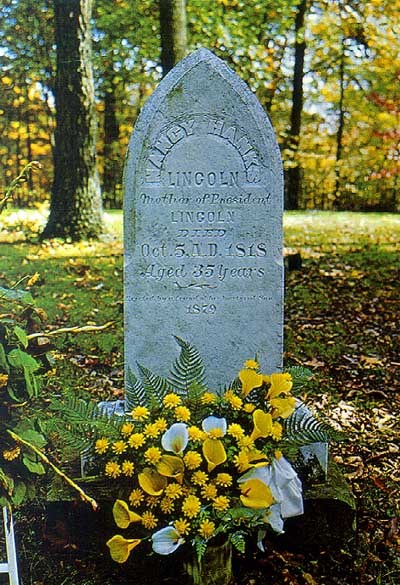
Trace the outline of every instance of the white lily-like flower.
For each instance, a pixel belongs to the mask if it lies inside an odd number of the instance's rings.
[[[202,429],[207,433],[215,434],[215,438],[224,436],[227,431],[227,422],[225,418],[220,418],[213,416],[209,416],[202,421]]]
[[[182,423],[175,423],[162,435],[161,442],[162,446],[164,450],[172,452],[176,454],[182,453],[185,449],[188,443],[189,437],[188,428],[186,424]]]
[[[176,529],[172,526],[168,526],[152,534],[152,549],[157,553],[163,555],[167,555],[175,552],[180,545],[184,543],[184,540]]]
[[[240,484],[250,479],[259,479],[267,485],[271,489],[275,502],[280,505],[280,513],[282,518],[286,518],[304,514],[302,491],[302,484],[296,472],[291,465],[282,455],[279,459],[274,459],[271,465],[266,465],[251,469],[238,480]]]

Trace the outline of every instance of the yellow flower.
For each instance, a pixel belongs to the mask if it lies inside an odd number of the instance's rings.
[[[112,450],[115,454],[119,455],[125,452],[127,448],[127,444],[124,441],[120,440],[115,442],[112,445]]]
[[[184,467],[183,461],[180,457],[172,455],[162,455],[162,456],[157,464],[157,470],[160,475],[167,477],[176,479],[180,483],[183,481]]]
[[[145,439],[142,433],[134,433],[129,437],[128,441],[128,445],[133,448],[136,449],[140,448],[145,442]]]
[[[216,395],[213,393],[209,392],[205,392],[201,397],[201,403],[204,405],[214,404],[216,401]]]
[[[156,438],[161,432],[161,431],[159,427],[156,423],[151,423],[153,424],[146,424],[143,430],[143,434],[145,437]]]
[[[161,500],[160,505],[160,507],[161,511],[165,514],[167,514],[171,513],[174,509],[174,503],[172,499],[167,497],[165,497]]]
[[[270,488],[262,481],[258,479],[251,479],[241,483],[241,494],[240,498],[244,506],[252,508],[268,508],[273,502],[273,497]]]
[[[183,459],[186,467],[191,470],[197,469],[200,465],[202,461],[202,457],[201,456],[198,452],[190,450],[185,455]]]
[[[9,450],[4,450],[3,453],[3,458],[8,461],[12,461],[19,457],[21,450],[19,446],[15,446],[15,447]]]
[[[231,406],[233,410],[240,410],[242,406],[243,402],[241,398],[235,394],[232,390],[227,390],[229,391],[226,391],[223,397],[230,405]]]
[[[244,451],[240,451],[238,454],[233,457],[233,461],[234,465],[238,468],[239,472],[244,472],[249,466],[249,460],[248,456]]]
[[[202,497],[209,500],[217,497],[217,489],[215,485],[211,484],[207,484],[202,487],[201,492]]]
[[[143,421],[147,418],[149,417],[150,413],[149,409],[147,407],[143,406],[136,406],[132,411],[131,415],[134,420],[139,421]]]
[[[224,487],[228,487],[232,485],[232,477],[230,474],[226,473],[218,473],[215,479],[215,483],[220,486]]]
[[[267,395],[267,399],[275,398],[282,394],[288,394],[293,386],[292,377],[289,373],[273,373],[270,377],[270,381],[271,385],[268,391]]]
[[[174,408],[182,403],[181,399],[177,394],[173,393],[168,393],[163,399],[163,404],[166,408],[170,409],[174,409]]]
[[[215,526],[214,522],[213,522],[208,519],[204,519],[200,524],[198,532],[203,537],[201,538],[207,539],[213,536],[213,535],[215,531]]]
[[[154,423],[155,426],[159,429],[160,433],[166,431],[166,430],[168,427],[167,421],[162,417],[159,418],[158,417]]]
[[[249,369],[258,370],[259,368],[259,364],[257,361],[250,359],[244,363],[245,368]]]
[[[283,428],[281,424],[279,422],[275,421],[272,426],[272,437],[273,439],[278,441],[279,440],[282,438]]]
[[[115,479],[121,475],[121,469],[120,465],[116,462],[115,461],[111,461],[106,463],[105,470],[105,474]]]
[[[155,447],[149,447],[144,453],[144,457],[147,463],[155,465],[156,464],[160,461],[162,456],[161,451],[159,448]]]
[[[208,464],[208,472],[212,471],[219,465],[225,462],[227,458],[226,452],[222,442],[218,439],[209,438],[204,441],[203,446],[203,454]]]
[[[242,437],[238,439],[238,445],[240,449],[248,449],[253,446],[254,441],[253,440],[251,437],[245,435],[245,436]]]
[[[195,426],[190,426],[188,429],[189,436],[190,440],[195,441],[202,441],[206,437],[206,433],[202,430],[199,428]]]
[[[8,381],[8,374],[0,374],[0,387],[5,387]]]
[[[147,511],[143,513],[142,518],[141,520],[144,527],[148,529],[152,529],[156,527],[157,525],[157,519],[155,515],[151,512]]]
[[[109,442],[107,438],[104,437],[97,440],[96,439],[94,451],[99,454],[103,454],[108,450],[109,444]]]
[[[185,535],[189,533],[190,531],[190,523],[185,519],[179,519],[175,521],[173,525],[174,527],[181,536]]]
[[[134,472],[134,464],[132,461],[126,460],[122,462],[122,468],[121,466],[122,472],[122,474],[129,477],[133,476]]]
[[[229,425],[227,430],[227,434],[235,438],[236,439],[238,439],[244,436],[245,432],[241,425],[236,423],[233,423]]]
[[[253,417],[254,429],[251,435],[251,439],[254,441],[258,438],[262,437],[265,438],[272,435],[272,417],[270,413],[266,413],[260,409],[258,409],[253,412]]]
[[[201,503],[198,497],[194,495],[189,495],[184,499],[182,506],[182,511],[184,515],[190,518],[194,518],[199,514],[201,507]]]
[[[131,423],[124,423],[121,428],[121,434],[125,437],[129,436],[133,431],[134,429],[134,425]]]
[[[192,476],[192,483],[196,485],[204,485],[208,480],[209,479],[208,474],[202,471],[196,471]]]
[[[130,510],[126,502],[122,500],[116,500],[113,507],[113,514],[114,520],[118,527],[124,529],[128,527],[132,523],[141,521],[142,517],[138,514]]]
[[[276,398],[270,399],[270,403],[273,408],[272,415],[274,419],[279,417],[285,419],[289,417],[294,412],[295,408],[296,401],[294,397],[288,397],[286,398]]]
[[[261,374],[257,374],[255,370],[251,369],[244,369],[239,372],[239,378],[241,382],[242,386],[242,393],[244,398],[255,388],[260,387],[263,383],[263,377]]]
[[[134,507],[138,507],[143,502],[144,498],[144,493],[141,489],[135,488],[137,489],[132,490],[129,496],[129,500],[130,504]]]
[[[179,498],[183,493],[183,489],[181,485],[177,483],[170,483],[165,489],[165,496],[170,499],[173,500]]]
[[[255,410],[256,406],[255,404],[251,403],[246,403],[245,405],[244,403],[243,409],[245,412],[250,414]]]
[[[141,488],[148,494],[153,496],[157,496],[161,495],[165,488],[167,484],[167,479],[152,468],[146,467],[142,472],[138,474],[138,481]]]
[[[212,504],[214,509],[217,511],[224,511],[228,509],[229,509],[230,501],[229,497],[225,496],[217,496],[214,500]]]
[[[175,409],[174,414],[175,412],[175,417],[178,421],[185,422],[189,421],[191,416],[190,410],[187,407],[183,406],[177,406]]]
[[[109,547],[111,556],[114,561],[119,563],[123,563],[128,559],[130,552],[142,541],[139,539],[126,539],[120,535],[116,535],[108,540],[106,544]]]

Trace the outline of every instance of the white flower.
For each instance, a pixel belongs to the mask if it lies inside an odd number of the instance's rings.
[[[184,540],[175,528],[171,526],[168,526],[158,531],[152,535],[152,549],[157,553],[163,555],[167,555],[175,552],[180,545],[184,543]]]
[[[162,435],[161,442],[163,449],[167,451],[171,451],[177,454],[182,453],[188,444],[189,436],[187,425],[183,423],[175,423]]]
[[[272,492],[275,502],[280,505],[280,513],[283,518],[293,517],[304,513],[301,482],[292,466],[283,456],[278,459],[274,459],[271,465],[265,465],[257,468],[253,468],[244,475],[238,481],[241,483],[250,479],[259,479],[269,486]]]
[[[207,434],[217,429],[221,432],[221,436],[225,435],[227,431],[227,422],[225,418],[220,418],[213,416],[209,416],[202,421],[202,428]]]

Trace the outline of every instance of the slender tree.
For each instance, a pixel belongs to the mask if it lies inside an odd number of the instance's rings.
[[[69,237],[75,240],[98,237],[103,230],[100,186],[96,163],[96,121],[91,53],[90,21],[92,12],[92,0],[54,0],[55,30],[55,37],[57,49],[56,96],[56,117],[54,179],[51,200],[50,215],[42,237]]]
[[[293,153],[293,158],[294,164],[287,170],[286,185],[286,198],[285,205],[286,209],[298,209],[301,192],[301,168],[296,158],[300,140],[301,122],[304,98],[303,84],[304,72],[304,63],[306,44],[304,31],[305,19],[308,4],[307,0],[301,0],[297,7],[295,22],[295,45],[292,102],[289,136],[289,146]]]
[[[187,51],[187,35],[186,12],[186,0],[158,0],[159,5],[160,19],[161,49],[161,63],[164,76],[171,70],[176,63],[184,57]]]

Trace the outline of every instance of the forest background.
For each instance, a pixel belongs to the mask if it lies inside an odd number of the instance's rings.
[[[185,20],[179,32],[185,50],[190,51],[202,46],[211,49],[229,65],[248,83],[269,115],[278,137],[284,162],[287,190],[286,209],[308,209],[398,211],[400,206],[398,190],[400,179],[399,139],[400,133],[400,100],[398,94],[400,71],[400,1],[392,0],[204,0],[173,1],[185,8]],[[24,187],[17,192],[14,202],[17,206],[34,206],[49,201],[53,179],[55,112],[56,56],[53,0],[4,0],[0,14],[0,133],[0,193],[28,161],[37,160],[44,166],[40,173],[30,174]],[[119,208],[122,204],[122,167],[128,141],[140,109],[159,81],[166,67],[160,40],[163,26],[176,27],[160,9],[164,3],[154,0],[97,0],[94,4],[92,27],[95,100],[99,128],[97,141],[98,167],[101,179],[103,203],[106,208]]]

